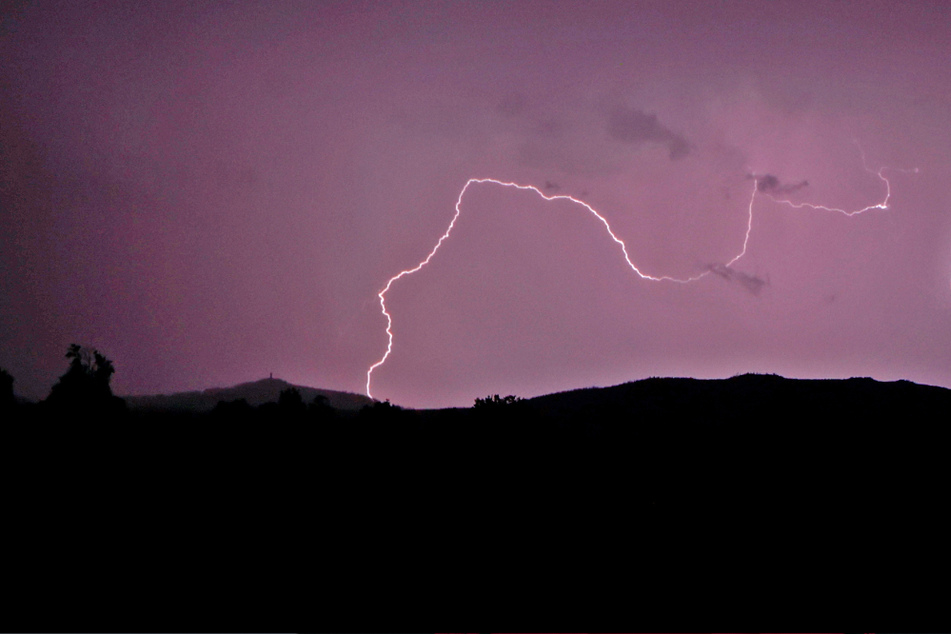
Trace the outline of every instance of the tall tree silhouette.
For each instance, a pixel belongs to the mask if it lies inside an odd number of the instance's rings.
[[[11,409],[15,406],[16,402],[13,390],[14,377],[5,370],[0,367],[0,411],[5,411]]]
[[[125,404],[123,400],[113,395],[110,385],[111,377],[115,372],[114,364],[96,349],[85,348],[77,344],[70,344],[66,356],[70,363],[66,372],[53,387],[44,404],[64,414],[81,416],[92,415],[116,415],[125,411]]]

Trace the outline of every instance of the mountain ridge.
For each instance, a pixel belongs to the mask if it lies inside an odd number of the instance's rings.
[[[885,418],[893,426],[945,421],[951,409],[951,389],[915,383],[907,380],[881,381],[866,377],[842,379],[791,379],[773,374],[743,374],[724,379],[653,378],[602,388],[587,388],[540,396],[527,400],[536,416],[547,419],[616,421],[627,419],[694,425],[723,424],[733,427],[737,425],[785,425],[791,423],[801,426],[832,424],[836,427],[879,427]]]
[[[131,410],[159,410],[181,412],[186,411],[200,413],[211,411],[219,401],[229,402],[244,399],[252,406],[258,406],[270,402],[277,402],[281,391],[293,388],[299,390],[304,401],[310,403],[318,396],[324,396],[331,407],[341,410],[358,410],[367,405],[371,405],[375,401],[363,395],[347,392],[292,384],[281,379],[265,378],[238,384],[230,387],[216,387],[199,390],[154,395],[122,396]]]
[[[591,386],[525,398],[523,402],[539,414],[561,417],[582,415],[587,410],[625,410],[672,416],[702,413],[704,417],[751,415],[759,408],[770,409],[785,402],[789,408],[799,410],[807,403],[827,402],[836,410],[869,411],[884,404],[912,403],[919,411],[951,398],[951,389],[916,383],[908,380],[880,381],[867,377],[816,379],[787,378],[779,375],[747,373],[726,378],[700,379],[685,377],[651,377],[612,386]],[[293,388],[299,390],[304,401],[309,402],[322,395],[334,409],[354,412],[378,402],[361,394],[293,384],[281,379],[266,378],[230,386],[156,395],[122,396],[131,411],[210,412],[220,402],[244,400],[254,407],[278,400],[281,391]],[[464,406],[432,409],[400,408],[408,411],[431,412],[469,409]]]

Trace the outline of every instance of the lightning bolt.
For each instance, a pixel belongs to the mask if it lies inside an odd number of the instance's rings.
[[[882,167],[875,171],[868,166],[863,148],[856,138],[852,138],[859,150],[864,170],[880,179],[885,184],[885,196],[882,202],[865,207],[861,209],[849,211],[843,209],[808,203],[794,203],[786,199],[779,199],[767,193],[766,195],[775,202],[786,205],[795,209],[801,209],[806,208],[814,210],[840,213],[847,216],[858,215],[874,209],[887,210],[891,194],[890,182],[882,173],[887,169],[904,173],[919,173],[919,168],[906,169]]]
[[[564,200],[572,202],[587,211],[603,224],[610,238],[618,245],[629,268],[642,279],[658,282],[666,281],[684,284],[700,280],[713,272],[708,269],[692,277],[678,278],[664,275],[654,276],[641,271],[632,261],[624,241],[615,234],[606,218],[586,202],[568,195],[547,195],[538,187],[488,178],[470,178],[460,192],[455,205],[455,213],[446,230],[426,257],[413,268],[403,270],[390,278],[378,295],[381,311],[387,321],[386,332],[388,340],[386,350],[382,357],[367,370],[366,395],[373,399],[371,391],[372,373],[384,364],[392,352],[394,335],[392,330],[393,320],[386,306],[386,296],[395,282],[420,270],[430,262],[450,235],[461,212],[461,207],[464,197],[471,186],[487,184],[533,192],[546,201]],[[764,194],[773,201],[796,209],[807,208],[824,211],[841,213],[851,216],[875,209],[887,210],[891,192],[889,180],[883,175],[885,166],[874,172],[866,166],[863,151],[862,160],[866,170],[875,175],[885,183],[885,198],[879,203],[854,211],[850,211],[808,203],[796,203]],[[748,243],[752,228],[753,208],[759,186],[759,179],[753,176],[754,184],[748,207],[748,219],[742,249],[725,266],[731,266],[746,254]],[[899,170],[918,173],[914,170]]]
[[[821,211],[835,212],[850,216],[857,215],[874,209],[887,210],[891,193],[889,180],[883,176],[883,172],[886,168],[882,167],[877,171],[868,170],[885,183],[886,191],[886,195],[882,202],[852,211],[804,202],[802,203],[794,203],[786,199],[779,199],[767,193],[766,195],[775,202],[786,205],[795,209],[801,209],[806,208]]]

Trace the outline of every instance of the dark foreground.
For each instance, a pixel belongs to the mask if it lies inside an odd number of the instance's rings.
[[[950,390],[868,380],[794,381],[772,376],[744,376],[722,381],[654,380],[458,410],[408,411],[380,403],[354,412],[288,401],[282,404],[223,403],[207,414],[124,411],[107,420],[82,411],[65,413],[55,422],[42,422],[31,407],[4,421],[0,439],[8,570],[24,592],[60,587],[58,597],[97,597],[106,604],[77,599],[75,609],[111,613],[115,605],[140,606],[152,597],[182,596],[204,605],[210,593],[273,587],[281,600],[294,595],[322,619],[340,605],[309,585],[316,578],[342,596],[394,596],[394,587],[416,598],[412,610],[453,601],[483,602],[485,593],[519,602],[532,583],[582,587],[601,579],[601,588],[626,595],[620,606],[642,599],[624,589],[626,580],[646,579],[664,594],[718,597],[735,611],[737,596],[775,602],[842,602],[843,588],[881,588],[921,577],[921,570],[943,569],[936,556],[946,543]],[[261,609],[257,598],[246,606],[222,601],[221,614]],[[473,576],[481,581],[467,594],[458,583]],[[95,577],[110,579],[105,595]]]
[[[28,469],[20,478],[59,478],[63,487],[73,478],[99,477],[108,489],[136,483],[138,493],[178,487],[181,504],[219,504],[232,497],[266,495],[272,501],[339,499],[349,504],[372,498],[380,509],[439,503],[451,508],[464,503],[519,515],[527,508],[580,506],[595,514],[727,516],[808,512],[826,517],[855,517],[873,512],[928,514],[947,483],[951,391],[907,382],[881,383],[866,379],[808,381],[750,374],[725,380],[652,379],[609,388],[580,390],[511,403],[489,401],[471,409],[411,411],[381,403],[360,410],[223,403],[206,415],[126,410],[105,421],[77,413],[41,423],[34,408],[25,408],[3,427],[5,462]]]

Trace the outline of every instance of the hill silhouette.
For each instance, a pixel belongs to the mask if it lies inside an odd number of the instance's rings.
[[[130,410],[139,411],[201,414],[212,411],[219,402],[229,402],[243,400],[255,408],[266,403],[277,403],[282,391],[296,387],[305,402],[309,403],[319,396],[325,397],[329,406],[338,410],[355,411],[373,403],[372,399],[359,394],[295,385],[280,379],[267,378],[224,388],[212,388],[199,391],[180,392],[167,395],[123,396]]]
[[[821,422],[837,425],[852,421],[869,427],[879,423],[881,418],[890,415],[907,422],[946,418],[951,404],[951,389],[922,385],[908,381],[882,382],[869,378],[833,379],[789,379],[776,375],[745,374],[726,379],[652,378],[605,388],[587,388],[536,397],[528,401],[537,415],[548,418],[595,418],[628,415],[640,420],[690,422],[694,424],[762,423],[771,424],[794,422],[799,425],[809,425]]]
[[[936,521],[945,492],[951,390],[903,381],[881,382],[866,378],[839,380],[795,380],[772,375],[746,375],[718,380],[655,378],[604,388],[589,388],[525,399],[488,396],[478,406],[435,410],[413,410],[345,394],[346,409],[323,413],[311,408],[293,418],[279,402],[289,383],[271,378],[222,389],[157,397],[129,397],[130,416],[117,426],[66,417],[55,421],[40,418],[37,408],[28,408],[20,419],[42,424],[7,425],[2,431],[6,447],[16,447],[16,460],[23,464],[74,465],[77,471],[98,464],[123,481],[127,473],[176,484],[182,498],[199,509],[211,497],[226,495],[241,505],[248,490],[264,491],[289,509],[314,495],[338,495],[343,502],[394,514],[437,508],[457,521],[468,520],[476,507],[485,518],[559,517],[567,512],[600,524],[629,523],[632,518],[680,517],[707,526],[712,518],[743,518],[751,526],[872,518],[922,522]],[[304,402],[328,391],[299,387]],[[220,402],[240,404],[244,406],[213,408]],[[206,482],[205,488],[192,489],[192,482]]]

